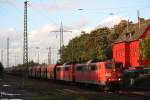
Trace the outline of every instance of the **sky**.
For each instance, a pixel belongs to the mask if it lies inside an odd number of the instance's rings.
[[[29,50],[29,60],[37,61],[37,55],[39,51],[40,57],[40,63],[47,62],[47,58],[48,58],[47,54],[48,50],[47,48],[52,47],[52,62],[55,63],[59,57],[58,53],[59,45],[59,33],[51,32],[54,31],[59,30],[61,21],[62,21],[65,30],[72,31],[72,33],[68,32],[64,33],[64,43],[66,46],[70,39],[81,35],[81,31],[85,31],[89,33],[93,29],[101,27],[106,27],[104,26],[111,27],[118,23],[123,19],[128,20],[128,19],[134,22],[137,22],[137,10],[141,11],[140,12],[140,17],[145,17],[143,18],[150,19],[150,13],[148,12],[150,9],[150,0],[29,0],[28,7],[28,28]],[[6,41],[9,36],[10,40],[10,66],[20,63],[22,63],[23,45],[24,12],[24,0],[0,0],[0,55],[2,55],[1,51],[3,50],[3,63],[6,67],[6,49],[7,45]],[[37,46],[40,49],[36,49]],[[1,58],[0,56],[0,60],[2,60]]]

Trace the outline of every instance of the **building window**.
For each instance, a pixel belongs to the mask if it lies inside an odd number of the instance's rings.
[[[122,50],[122,56],[124,56],[124,52],[125,52],[123,48]]]
[[[136,48],[133,48],[133,56],[136,56]]]
[[[124,50],[122,48],[119,52],[119,57],[122,57],[123,56]]]
[[[118,52],[116,50],[116,59],[118,56]]]
[[[120,50],[118,50],[118,59],[120,56]]]
[[[118,51],[116,50],[115,56],[116,54],[116,58],[123,57],[124,55],[124,51],[125,53],[124,49],[121,49],[119,50]]]

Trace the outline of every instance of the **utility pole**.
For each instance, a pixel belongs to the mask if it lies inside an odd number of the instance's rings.
[[[60,29],[59,31],[55,30],[57,31],[51,31],[54,32],[59,32],[60,34],[60,56],[62,53],[61,49],[64,45],[64,32],[71,32],[73,31],[68,31],[64,30],[62,21],[61,20]]]
[[[137,11],[138,23],[138,30],[140,34],[141,32],[141,26],[140,23],[141,25],[140,18],[140,11],[138,9]]]
[[[14,56],[15,58],[15,67],[17,65],[16,62],[16,56],[17,58],[16,54],[16,52]]]
[[[64,44],[64,39],[63,35],[64,37],[63,33],[64,31],[62,22],[61,20],[60,32],[60,42],[61,40],[60,44],[61,48]]]
[[[40,47],[35,47],[37,50],[37,62],[40,63],[40,52],[39,51]]]
[[[1,51],[1,62],[3,65],[3,48]]]
[[[27,10],[28,6],[28,1],[26,0],[24,3],[24,43],[23,56],[23,64],[27,65],[25,66],[28,67],[28,33],[27,30],[28,32],[27,27],[27,12],[28,8]]]
[[[38,50],[38,61],[36,62],[40,63],[39,60],[40,59],[39,56],[40,55]]]
[[[127,34],[129,31],[129,18],[127,21]]]
[[[7,66],[9,69],[9,38],[7,38]]]
[[[48,56],[48,64],[51,64],[51,47],[49,47]]]

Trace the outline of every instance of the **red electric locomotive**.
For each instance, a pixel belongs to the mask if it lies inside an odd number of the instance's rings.
[[[108,78],[112,77],[111,76],[112,68],[112,63],[110,62],[97,62],[97,63],[81,64],[77,64],[75,70],[76,75],[75,73],[75,79],[77,80],[74,80],[78,83],[92,84],[104,86],[106,85]]]
[[[102,86],[110,86],[119,85],[122,79],[120,72],[120,67],[116,68],[112,62],[108,61],[104,62],[89,63],[81,64],[77,64],[73,65],[73,64],[68,65],[64,64],[65,65],[60,65],[56,66],[56,80],[68,82],[73,82],[81,84],[88,84]]]
[[[124,71],[123,64],[120,62],[116,62],[114,63],[113,64],[113,69],[111,73],[111,77],[109,77],[107,82],[107,86],[109,86],[110,90],[120,89],[119,88],[121,84],[122,86],[123,80],[124,82],[124,77],[123,73]]]

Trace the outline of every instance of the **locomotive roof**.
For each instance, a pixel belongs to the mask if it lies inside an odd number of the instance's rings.
[[[70,67],[72,65],[68,65],[62,64],[64,65],[59,65],[56,67]]]

